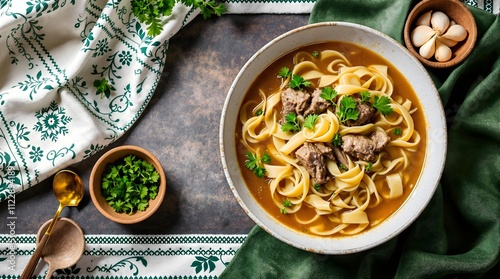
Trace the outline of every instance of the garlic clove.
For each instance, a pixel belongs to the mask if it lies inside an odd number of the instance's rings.
[[[435,52],[436,36],[434,36],[421,46],[419,50],[419,54],[423,57],[427,59],[431,58],[434,54]]]
[[[430,22],[432,13],[432,10],[426,12],[419,17],[416,22],[416,25],[419,26],[423,25],[426,26],[430,26]]]
[[[446,31],[450,24],[450,20],[447,15],[442,12],[439,11],[435,12],[431,15],[431,27],[435,30],[439,32],[439,35],[443,34]]]
[[[436,40],[436,44],[435,53],[434,57],[435,57],[437,61],[443,62],[447,61],[451,59],[452,53],[451,49],[446,45],[442,43],[438,40]]]
[[[438,40],[442,43],[446,45],[451,48],[452,47],[454,47],[457,43],[458,45],[458,41],[456,41],[442,37],[443,36],[438,36],[437,39]]]
[[[455,25],[451,25],[448,29],[442,36],[444,38],[458,42],[464,40],[467,36],[468,32],[467,31],[463,26],[457,24]]]
[[[431,27],[423,25],[419,25],[421,26],[418,26],[412,31],[411,36],[411,40],[412,44],[416,47],[420,47],[425,43],[433,36],[436,34],[436,31],[431,28]]]

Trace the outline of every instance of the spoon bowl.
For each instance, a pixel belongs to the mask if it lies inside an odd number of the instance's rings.
[[[59,206],[54,216],[48,226],[43,236],[39,242],[34,252],[20,278],[25,279],[31,278],[32,275],[36,267],[46,244],[47,243],[54,228],[64,207],[69,206],[77,206],[83,197],[84,193],[84,186],[80,177],[72,171],[68,170],[61,170],[53,177],[53,190],[54,194],[59,201]]]
[[[52,237],[47,242],[41,254],[42,259],[49,265],[49,267],[46,278],[51,278],[52,275],[56,270],[68,268],[76,264],[82,255],[85,247],[85,241],[84,234],[80,226],[72,220],[68,218],[62,217],[57,222],[52,233]],[[37,234],[37,245],[46,231],[52,220],[47,220],[40,228]]]

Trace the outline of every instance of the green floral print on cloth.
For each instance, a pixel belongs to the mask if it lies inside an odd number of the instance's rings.
[[[85,249],[82,256],[76,264],[68,268],[57,270],[53,276],[67,278],[194,278],[217,278],[231,260],[246,238],[246,235],[191,235],[85,235]],[[11,243],[5,246],[0,245],[0,274],[7,274],[13,278],[20,275],[35,249],[36,236],[23,234],[14,236],[0,235],[0,243]],[[45,278],[49,266],[41,260],[37,273],[37,278]],[[15,250],[11,248],[15,245]]]
[[[154,38],[147,36],[147,29],[132,15],[130,1],[111,0],[107,1],[43,0],[17,1],[0,1],[0,113],[0,202],[9,195],[26,189],[54,174],[57,170],[87,158],[99,151],[117,139],[134,124],[151,98],[162,73],[168,46],[168,39],[195,16],[198,12],[179,4],[174,10],[175,20],[167,21],[163,32]]]
[[[0,0],[0,104],[0,201],[33,186],[49,177],[59,170],[92,156],[122,136],[140,116],[151,98],[162,73],[168,48],[168,40],[185,25],[198,15],[200,11],[177,3],[170,17],[161,20],[164,25],[161,34],[153,38],[147,35],[147,26],[139,22],[131,13],[131,0]],[[309,13],[316,0],[226,0],[225,4],[229,13]]]

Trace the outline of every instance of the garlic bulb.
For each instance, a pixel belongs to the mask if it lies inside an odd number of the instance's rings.
[[[444,13],[439,11],[428,11],[421,15],[416,22],[416,28],[412,30],[410,35],[412,44],[419,49],[419,54],[423,57],[427,59],[434,57],[437,61],[444,62],[450,60],[452,56],[452,50],[451,48],[461,41],[465,40],[468,34],[467,30],[461,25],[457,24]]]

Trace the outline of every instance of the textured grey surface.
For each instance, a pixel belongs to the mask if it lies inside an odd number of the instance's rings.
[[[200,16],[186,26],[170,40],[164,72],[155,93],[146,110],[134,125],[123,137],[100,153],[72,167],[82,178],[86,186],[86,195],[78,208],[65,208],[62,215],[76,221],[86,234],[192,234],[225,233],[229,234],[248,233],[254,224],[238,204],[229,187],[224,175],[220,158],[218,137],[220,118],[223,104],[231,84],[240,69],[255,52],[275,37],[290,30],[307,24],[308,15],[225,15],[219,19],[204,21]],[[121,225],[108,220],[98,212],[92,203],[88,189],[88,182],[93,165],[103,153],[113,147],[126,144],[137,145],[147,149],[157,156],[165,170],[167,178],[167,194],[159,210],[149,219],[134,225]],[[52,177],[16,196],[16,234],[34,234],[45,221],[52,218],[59,204],[52,192]],[[0,205],[0,224],[5,224],[7,217],[7,203],[3,201]],[[0,233],[10,233],[7,225],[0,225]]]

